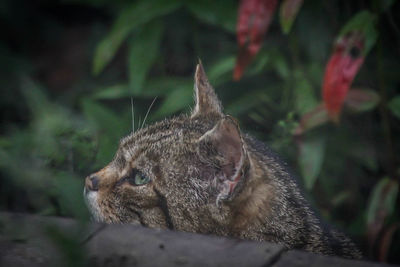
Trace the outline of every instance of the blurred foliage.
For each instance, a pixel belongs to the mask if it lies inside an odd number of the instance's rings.
[[[395,0],[347,1],[304,1],[294,20],[283,26],[287,35],[281,32],[279,13],[275,15],[261,49],[238,83],[231,80],[238,47],[235,36],[238,1],[163,0],[131,1],[80,0],[46,1],[8,0],[1,2],[0,21],[4,29],[0,43],[0,117],[0,209],[89,219],[82,195],[84,177],[109,162],[116,150],[119,139],[132,131],[131,102],[132,97],[136,126],[141,125],[150,104],[157,97],[146,124],[182,112],[189,112],[193,102],[193,72],[198,58],[202,59],[209,77],[225,107],[226,112],[238,118],[242,128],[269,144],[298,174],[308,196],[324,218],[350,234],[370,258],[400,262],[399,198],[398,194],[400,141],[400,17],[400,2]],[[353,84],[353,88],[369,88],[366,95],[351,90],[339,124],[328,123],[326,113],[320,109],[310,114],[321,102],[321,87],[324,70],[334,42],[344,25],[364,9],[376,15],[377,41],[368,54]]]

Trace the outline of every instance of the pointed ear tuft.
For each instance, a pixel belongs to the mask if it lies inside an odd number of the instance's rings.
[[[218,98],[209,82],[206,74],[202,65],[200,59],[196,69],[195,78],[194,76],[195,82],[194,86],[196,103],[195,108],[192,114],[192,118],[196,116],[201,115],[211,114],[222,115],[222,107]]]
[[[229,116],[226,116],[220,120],[214,128],[203,135],[200,139],[200,153],[210,154],[210,151],[214,151],[217,155],[216,156],[220,170],[220,175],[218,179],[219,194],[216,201],[233,199],[234,195],[238,192],[244,183],[245,177],[244,177],[249,163],[243,140],[236,120]]]

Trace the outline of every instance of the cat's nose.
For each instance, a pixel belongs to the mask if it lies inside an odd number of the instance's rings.
[[[99,187],[99,178],[95,175],[91,175],[87,177],[86,176],[85,182],[85,186],[88,190],[93,191],[98,191]]]

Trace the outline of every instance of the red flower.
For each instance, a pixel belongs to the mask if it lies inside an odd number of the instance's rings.
[[[263,38],[269,26],[277,4],[277,0],[241,0],[239,10],[239,14],[237,26],[237,36],[239,47],[239,52],[233,76],[234,80],[239,80],[243,74],[244,68],[248,65],[259,50],[261,46]]]
[[[334,52],[327,63],[323,83],[323,100],[328,113],[332,120],[338,121],[343,103],[346,97],[348,91],[353,80],[364,60],[363,50],[364,48],[364,37],[358,32],[350,32],[339,39],[334,48]]]

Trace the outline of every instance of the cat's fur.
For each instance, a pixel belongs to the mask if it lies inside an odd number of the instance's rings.
[[[304,198],[295,180],[287,170],[286,166],[278,160],[264,144],[241,132],[235,119],[222,113],[222,107],[200,63],[197,67],[195,77],[196,106],[190,116],[184,115],[153,124],[134,133],[123,139],[113,161],[101,170],[86,178],[85,195],[88,206],[94,218],[98,221],[109,223],[138,223],[151,227],[235,237],[239,238],[280,243],[289,248],[296,248],[329,255],[337,255],[350,258],[360,258],[361,254],[349,238],[337,231],[324,226]],[[152,180],[148,183],[143,185],[133,185],[131,180],[136,170]]]

